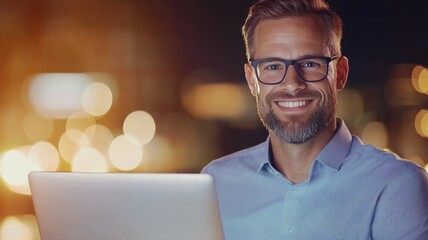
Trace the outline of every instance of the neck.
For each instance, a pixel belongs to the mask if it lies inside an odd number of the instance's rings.
[[[273,133],[270,134],[271,146],[272,146],[273,162],[274,167],[293,183],[296,184],[304,181],[308,179],[308,175],[311,167],[316,158],[322,150],[328,143],[334,135],[336,128],[336,121],[333,121],[333,123],[306,142],[299,144],[284,143]]]

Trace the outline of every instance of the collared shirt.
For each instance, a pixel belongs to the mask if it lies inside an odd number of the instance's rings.
[[[269,160],[269,140],[256,146],[237,152],[214,161],[205,167],[202,172],[211,174],[214,178],[226,240],[268,240],[291,239],[306,240],[323,239],[381,239],[388,240],[401,239],[405,240],[428,239],[428,176],[424,169],[408,161],[401,160],[394,154],[380,150],[370,145],[364,144],[357,136],[352,136],[344,123],[340,121],[339,126],[333,138],[318,155],[311,167],[307,180],[295,185],[274,168]]]

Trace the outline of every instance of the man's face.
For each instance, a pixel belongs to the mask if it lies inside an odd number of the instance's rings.
[[[269,131],[274,133],[282,142],[287,143],[299,144],[311,139],[334,122],[336,112],[337,90],[343,88],[345,84],[348,70],[347,59],[340,59],[329,63],[328,77],[320,82],[305,82],[301,80],[293,66],[289,66],[285,79],[278,85],[268,85],[258,82],[254,69],[247,63],[245,67],[246,78],[252,93],[256,98],[258,111],[262,121]],[[280,58],[292,60],[308,56],[332,56],[326,44],[326,37],[322,21],[316,17],[305,17],[292,17],[275,20],[268,20],[260,22],[256,28],[253,54],[253,59],[274,58]],[[337,65],[336,61],[343,61]]]

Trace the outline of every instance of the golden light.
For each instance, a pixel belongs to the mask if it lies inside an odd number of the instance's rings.
[[[367,124],[364,128],[362,134],[362,140],[367,143],[372,144],[377,147],[381,149],[383,149],[387,148],[388,144],[388,131],[384,124],[380,122],[375,121]]]
[[[418,81],[419,75],[424,68],[417,66],[413,64],[394,64],[391,69],[389,79],[385,82],[384,87],[384,96],[386,101],[389,105],[394,107],[411,106],[419,106],[425,102],[425,97],[419,93],[420,89]]]
[[[99,124],[95,124],[90,126],[84,131],[85,136],[87,136],[89,140],[91,146],[107,156],[109,147],[114,138],[114,137],[111,131],[106,126]]]
[[[78,111],[71,114],[66,123],[66,130],[76,129],[82,131],[83,131],[89,127],[90,126],[95,124],[96,122],[97,121],[93,117],[82,111]]]
[[[28,181],[28,174],[33,171],[40,171],[41,169],[38,165],[29,159],[27,155],[31,147],[29,146],[25,146],[16,149],[5,152],[1,158],[0,165],[0,172],[1,176],[9,189],[17,193],[25,195],[29,195],[31,194]]]
[[[107,113],[111,107],[113,102],[113,97],[112,93],[110,89],[106,84],[99,82],[94,82],[87,86],[83,92],[81,102],[83,110],[90,115],[97,117],[101,116]]]
[[[34,111],[30,111],[32,112],[27,113],[23,121],[23,126],[24,132],[26,136],[30,141],[34,142],[41,141],[45,141],[49,139],[52,135],[54,128],[54,124],[52,119],[47,116],[43,116],[43,115]]]
[[[27,92],[30,104],[37,110],[47,113],[50,117],[63,119],[68,117],[73,112],[81,110],[81,99],[82,93],[86,86],[90,84],[93,80],[88,74],[78,73],[44,73],[35,75],[29,80]]]
[[[415,128],[418,134],[423,137],[428,137],[428,110],[423,109],[418,112],[415,119]]]
[[[425,70],[425,68],[419,65],[417,66],[415,66],[412,71],[412,84],[415,90],[419,92],[420,93],[424,93],[420,85],[419,81],[421,72],[424,70]]]
[[[423,69],[419,75],[419,79],[418,80],[420,88],[423,93],[428,94],[428,70],[426,67],[424,70]]]
[[[33,216],[19,216],[21,217],[13,216],[9,216],[4,219],[1,225],[0,230],[0,240],[40,240],[39,233],[37,227],[36,218]]]
[[[72,160],[71,169],[72,172],[99,172],[101,173],[108,172],[108,165],[107,161],[103,155],[97,150],[93,148],[83,148],[77,151]]]
[[[131,140],[125,135],[120,135],[115,138],[112,142],[109,149],[109,154],[110,160],[114,167],[121,170],[127,171],[132,170],[138,167],[141,163],[143,156],[143,150],[142,146]]]
[[[148,113],[144,111],[138,110],[140,111],[135,111],[129,114],[126,118],[123,125],[123,134],[127,137],[132,141],[140,145],[146,144],[151,141],[155,134],[156,127],[155,122],[152,116]]]
[[[246,86],[227,83],[215,83],[211,84],[198,84],[191,86],[183,91],[181,96],[183,105],[194,117],[205,119],[235,119],[241,117],[247,113],[249,104],[248,103],[248,90]]]
[[[119,97],[120,90],[116,80],[111,74],[109,74],[102,72],[89,72],[85,73],[88,74],[93,80],[93,82],[97,82],[105,84],[107,87],[108,85],[109,90],[112,94],[112,97],[113,101]]]
[[[428,137],[428,110],[422,109],[416,114],[415,123],[415,128],[417,133],[422,137]]]
[[[425,170],[427,171],[428,174],[428,164],[426,164],[425,166]]]
[[[60,138],[59,142],[58,147],[60,154],[65,161],[69,163],[71,163],[76,152],[83,147],[86,147],[90,145],[90,142],[88,138],[82,131],[75,129],[70,129],[63,133]]]
[[[38,142],[32,146],[29,152],[29,159],[40,167],[41,170],[46,171],[54,171],[58,170],[60,162],[59,155],[59,154],[55,146],[48,142],[41,141],[39,142]]]

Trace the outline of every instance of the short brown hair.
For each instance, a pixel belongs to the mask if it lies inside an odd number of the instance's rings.
[[[254,34],[256,27],[261,21],[269,19],[277,19],[285,17],[291,17],[311,15],[319,16],[323,21],[328,32],[328,47],[333,55],[341,55],[342,24],[342,20],[335,12],[331,10],[328,4],[323,0],[260,0],[253,5],[250,9],[246,20],[242,28],[242,33],[244,38],[247,57],[249,61],[252,57],[253,52],[251,52],[254,42]]]

